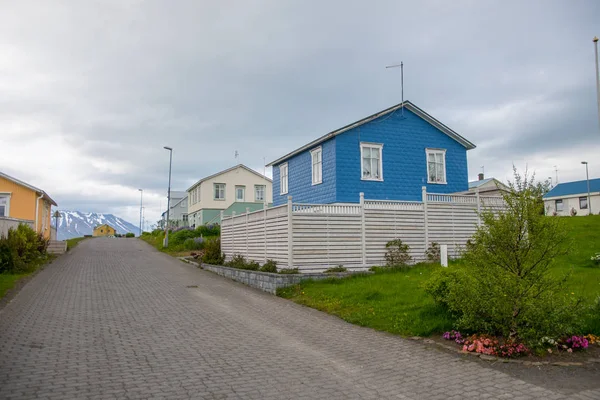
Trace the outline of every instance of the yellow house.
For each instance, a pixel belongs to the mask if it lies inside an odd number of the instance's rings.
[[[115,229],[107,224],[101,224],[103,225],[96,226],[93,231],[93,235],[94,237],[103,236],[114,236],[116,232]]]
[[[47,193],[42,190],[8,175],[4,173],[0,172],[0,218],[9,218],[28,221],[33,228],[39,233],[42,233],[45,238],[49,239],[51,232],[51,206],[57,206],[56,202],[49,197]]]

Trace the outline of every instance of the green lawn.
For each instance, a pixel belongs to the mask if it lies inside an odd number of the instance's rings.
[[[81,241],[88,238],[83,237],[80,237],[76,238],[66,239],[67,245],[67,251],[72,249],[73,248]]]
[[[334,279],[322,281],[307,281],[291,287],[279,290],[278,295],[304,305],[336,315],[351,323],[407,336],[429,336],[452,328],[452,318],[441,309],[435,306],[432,298],[424,292],[420,284],[428,279],[434,269],[441,266],[421,264],[407,271],[391,271],[379,272],[372,275],[355,276],[344,279]],[[596,252],[600,252],[600,216],[564,217],[572,242],[572,252],[568,255],[557,259],[553,270],[558,276],[572,271],[568,286],[570,291],[584,298],[590,305],[600,294],[600,267],[595,267],[589,258]],[[590,321],[589,333],[600,334],[600,321]]]
[[[435,266],[422,264],[404,272],[398,271],[378,272],[372,275],[358,275],[343,279],[330,279],[322,281],[308,281],[295,286],[278,290],[278,295],[293,300],[298,303],[336,315],[351,323],[407,336],[426,336],[452,328],[452,319],[444,310],[434,304],[433,300],[420,288],[423,281],[427,280]]]
[[[7,291],[13,288],[16,282],[20,279],[29,275],[30,274],[12,274],[2,273],[0,276],[0,299],[3,298]]]

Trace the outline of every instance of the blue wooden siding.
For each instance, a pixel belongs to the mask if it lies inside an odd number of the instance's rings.
[[[291,195],[295,203],[310,203],[359,202],[359,193],[364,191],[366,199],[412,200],[422,200],[422,186],[426,186],[429,193],[451,193],[468,190],[468,178],[467,151],[465,147],[413,113],[405,109],[403,117],[399,110],[350,130],[320,144],[323,149],[323,184],[312,186],[310,149],[287,160],[289,168],[288,194],[280,195],[279,165],[273,166],[273,179],[274,205],[281,205],[287,201],[287,196]],[[360,142],[378,143],[383,145],[382,153],[383,165],[383,181],[361,181]],[[426,148],[446,149],[446,184],[427,184]]]
[[[359,202],[359,192],[365,192],[365,199],[422,200],[422,186],[427,186],[427,191],[437,193],[450,193],[468,190],[468,173],[466,148],[424,120],[405,109],[403,118],[400,110],[348,131],[336,137],[337,141],[336,152],[337,177],[336,202]],[[383,143],[382,157],[383,163],[383,182],[361,180],[360,150],[360,142]],[[446,149],[446,184],[427,184],[426,148]]]
[[[336,201],[336,142],[337,138],[333,138],[287,160],[288,166],[288,194],[283,195],[280,195],[280,184],[279,165],[273,167],[273,205],[276,206],[286,203],[288,195],[293,196],[294,203],[332,203]],[[310,151],[311,149],[322,146],[322,158],[323,162],[322,171],[322,183],[317,185],[312,186],[312,161]]]

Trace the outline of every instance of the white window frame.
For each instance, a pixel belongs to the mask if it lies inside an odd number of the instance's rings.
[[[245,191],[246,187],[243,185],[236,185],[235,188],[235,201],[238,202],[245,202]],[[243,195],[241,199],[239,198],[238,197],[238,189],[242,189],[242,193]]]
[[[226,184],[224,183],[214,183],[213,186],[213,196],[214,200],[219,201],[225,201],[226,199]],[[218,186],[222,186],[223,188],[223,197],[221,198],[219,198],[215,195],[217,195],[217,188]]]
[[[361,180],[370,181],[383,181],[383,164],[382,160],[383,156],[383,144],[378,143],[360,142],[360,168]],[[365,148],[376,149],[379,151],[379,177],[374,178],[372,177],[364,177],[363,170],[364,170],[363,157],[363,153]]]
[[[322,183],[322,172],[323,158],[322,147],[320,146],[310,151],[311,155],[311,167],[312,185],[317,185]],[[320,160],[315,163],[315,158],[320,155]],[[317,166],[317,170],[315,171],[315,166]],[[315,180],[315,172],[317,176]]]
[[[255,191],[255,202],[264,202],[266,198],[266,185],[254,185]],[[259,199],[258,196],[258,189],[261,188],[262,190],[262,199]]]
[[[288,182],[289,184],[289,168],[288,163],[284,163],[279,166],[280,178],[280,194],[283,195],[287,194],[289,189]],[[284,176],[283,171],[285,171],[285,175]],[[284,179],[285,176],[285,181]]]
[[[563,212],[564,210],[564,203],[563,199],[559,199],[555,200],[555,208],[556,212]],[[559,204],[561,205],[561,209],[559,211],[558,207],[558,203]]]
[[[447,184],[446,173],[446,149],[426,148],[426,155],[427,177],[427,182],[430,184]],[[434,181],[430,180],[430,174],[429,157],[431,153],[435,156],[442,154],[443,170],[443,181]],[[438,161],[433,161],[436,163]]]
[[[5,211],[4,210],[5,215],[0,215],[0,217],[9,217],[10,215],[10,202],[12,193],[0,193],[0,198],[6,198],[6,202]]]

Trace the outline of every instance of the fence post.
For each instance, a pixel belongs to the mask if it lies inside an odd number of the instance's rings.
[[[361,245],[362,261],[363,267],[366,267],[367,260],[366,251],[366,235],[365,216],[364,193],[360,192],[361,219]]]
[[[236,227],[235,220],[236,222],[235,216],[236,218],[236,212],[234,211],[232,211],[231,218],[232,225],[234,234],[232,238],[232,256],[236,254],[235,249],[235,245],[237,240],[236,235],[237,237]]]
[[[250,207],[246,207],[245,226],[245,232],[246,248],[246,252],[245,256],[248,260],[249,254],[248,233],[249,213],[250,209],[248,208]]]
[[[426,186],[422,186],[422,198],[424,214],[424,228],[425,250],[427,250],[429,246],[428,225],[428,220],[427,199],[427,190]]]
[[[264,254],[264,258],[263,263],[266,263],[268,258],[267,255],[267,222],[266,224],[267,216],[267,205],[266,200],[263,207],[263,232]]]
[[[476,191],[477,210],[478,226],[481,226],[481,206],[479,188],[477,188]]]
[[[441,246],[440,244],[440,259],[442,267],[448,267],[448,247],[446,244],[442,244]]]
[[[292,196],[288,196],[287,206],[288,220],[288,268],[293,268],[293,223]]]

